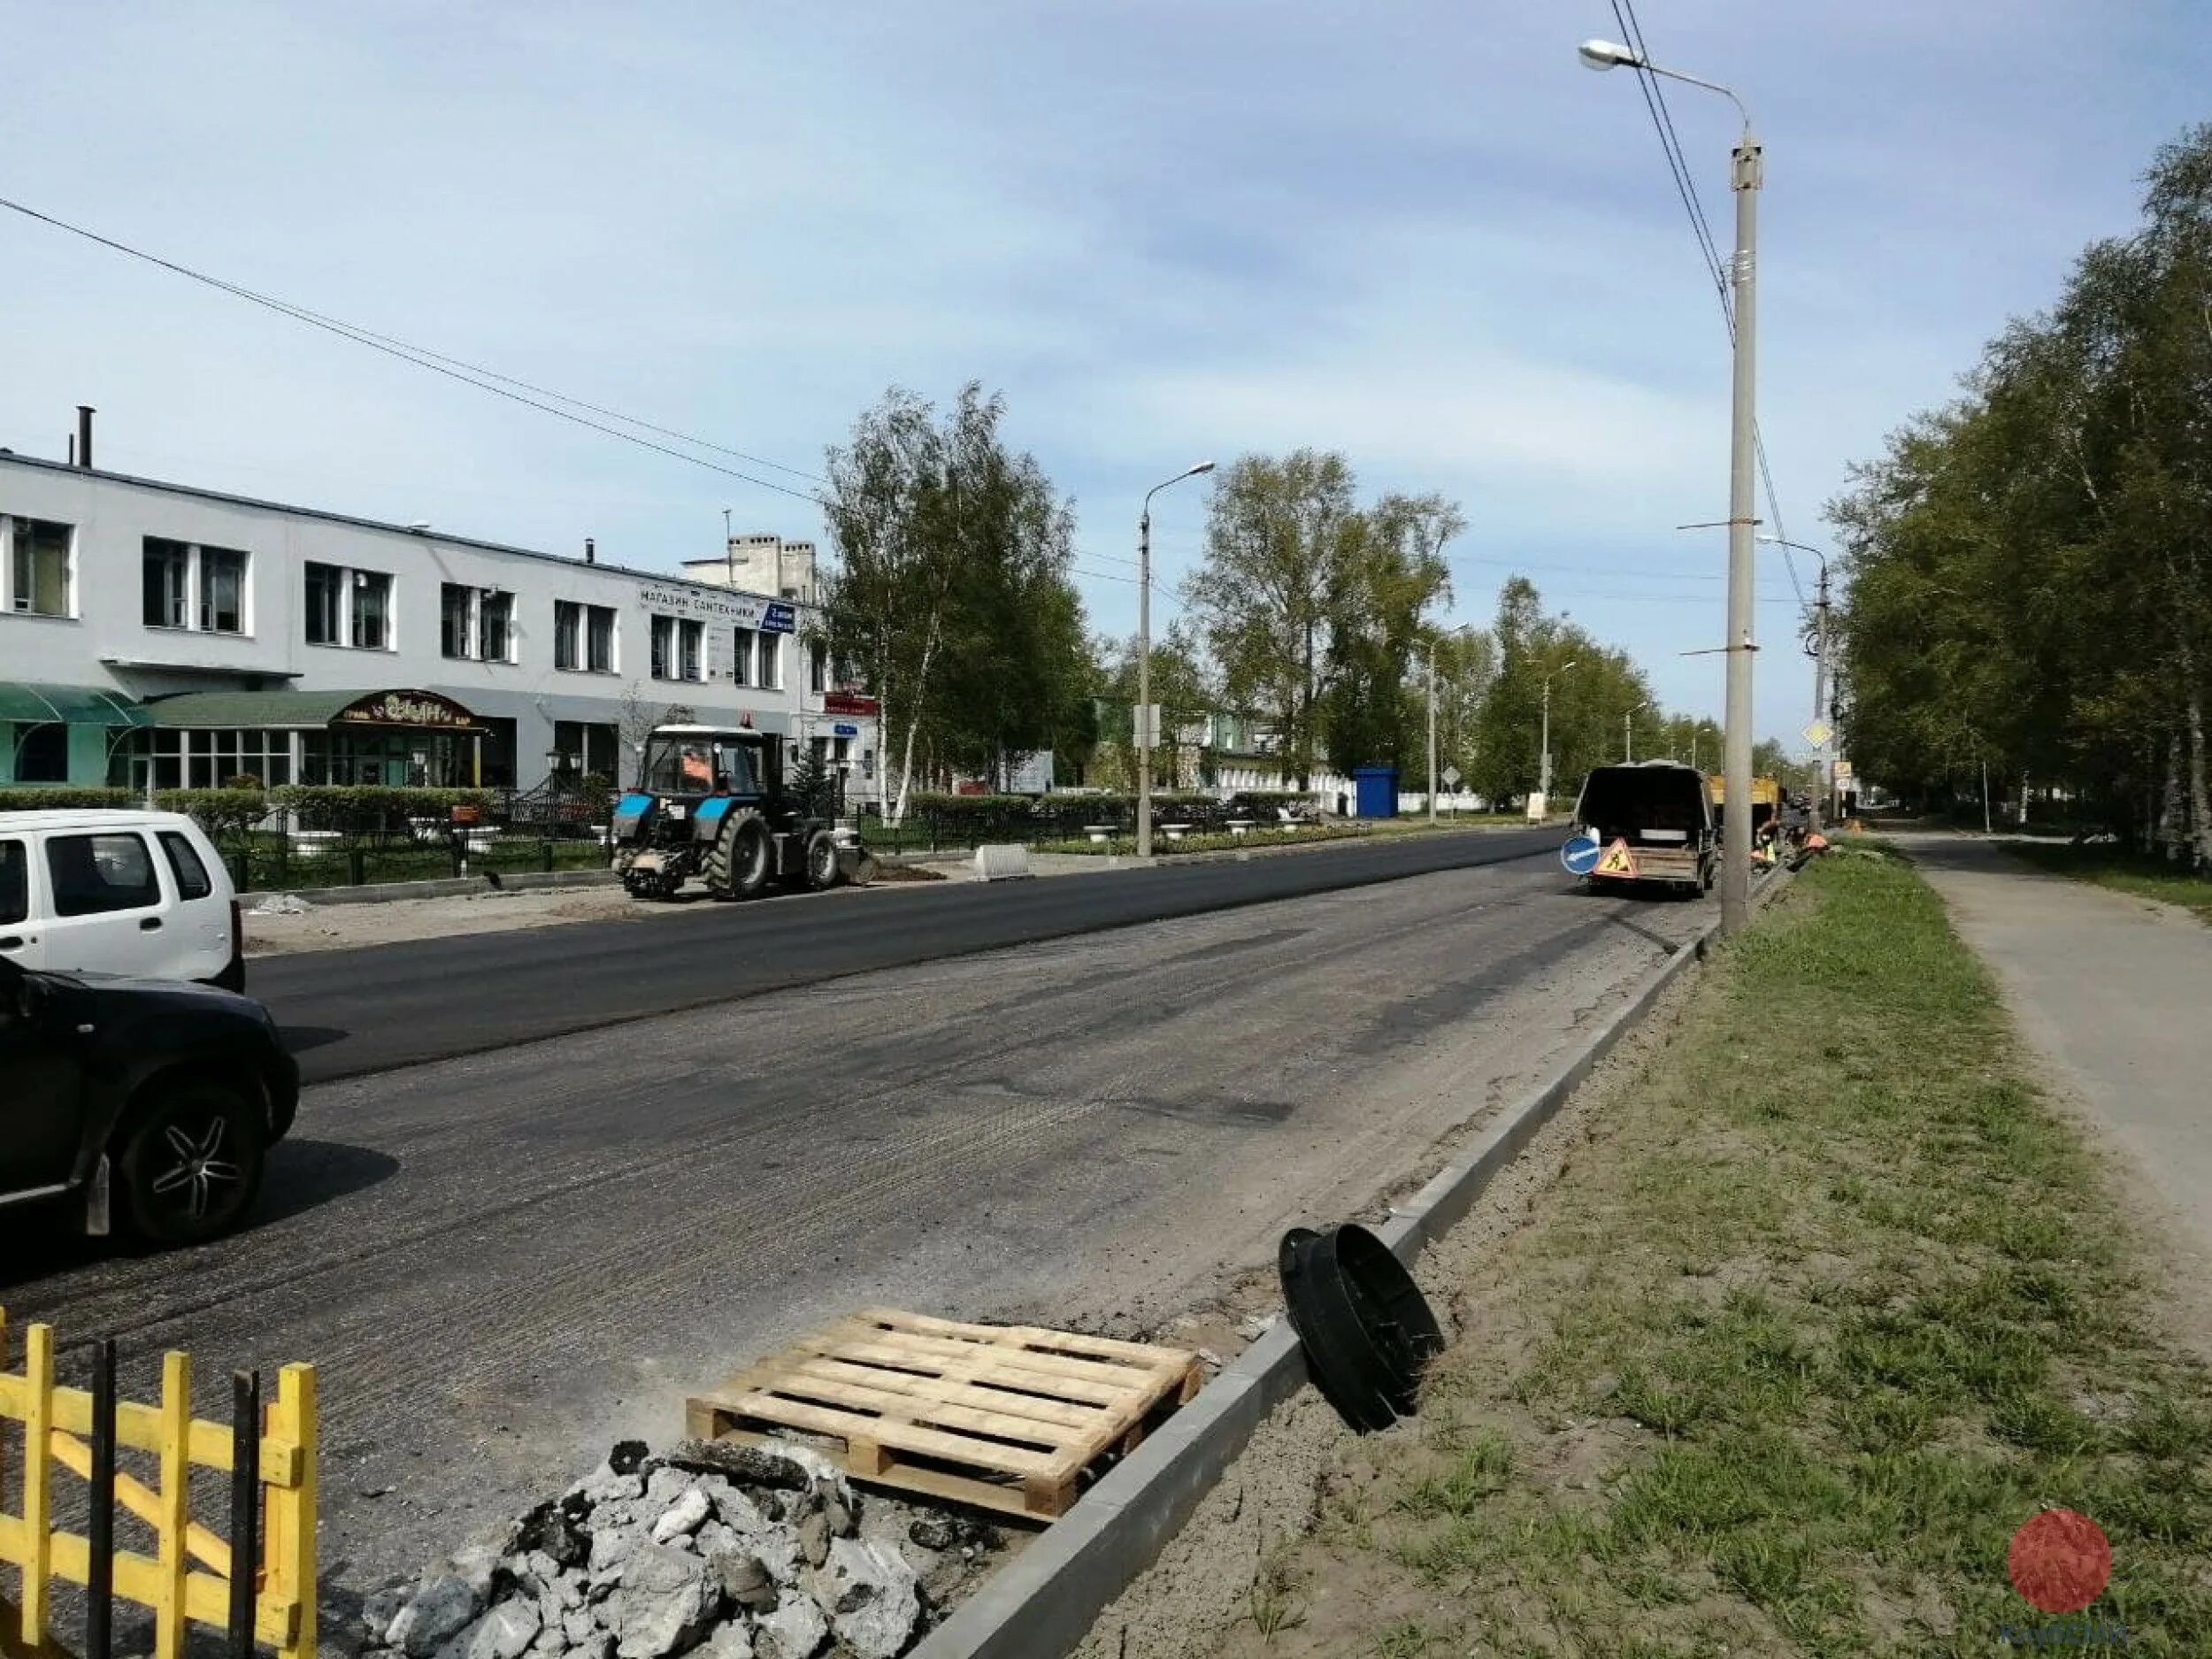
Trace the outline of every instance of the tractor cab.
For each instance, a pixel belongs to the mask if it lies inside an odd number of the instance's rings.
[[[639,788],[665,803],[681,801],[695,804],[710,796],[727,795],[757,800],[774,794],[780,746],[760,733],[694,726],[657,727],[646,740]]]
[[[682,725],[656,727],[643,744],[638,784],[616,804],[611,827],[615,866],[633,897],[673,899],[690,879],[699,876],[717,898],[752,897],[779,880],[824,889],[842,881],[864,885],[876,867],[853,831],[819,815],[786,787],[780,740],[753,730]]]

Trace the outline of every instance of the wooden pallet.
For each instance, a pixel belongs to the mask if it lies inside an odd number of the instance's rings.
[[[1033,1327],[972,1325],[887,1310],[868,1310],[758,1363],[715,1392],[687,1401],[687,1430],[694,1437],[774,1444],[778,1429],[823,1438],[851,1479],[1041,1519],[1057,1517],[1073,1502],[1081,1476],[1102,1456],[1134,1448],[1156,1419],[1194,1396],[1201,1380],[1196,1355],[1179,1350]]]

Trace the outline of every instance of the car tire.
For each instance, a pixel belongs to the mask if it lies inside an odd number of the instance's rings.
[[[126,1134],[118,1167],[120,1204],[130,1231],[149,1243],[170,1248],[203,1242],[234,1229],[250,1210],[257,1194],[265,1166],[265,1135],[257,1104],[243,1091],[218,1081],[192,1079],[152,1086],[153,1097]]]

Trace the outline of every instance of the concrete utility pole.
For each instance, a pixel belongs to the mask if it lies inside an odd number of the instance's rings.
[[[1436,796],[1438,785],[1437,694],[1435,642],[1432,639],[1429,641],[1427,661],[1427,689],[1428,696],[1427,722],[1427,821],[1432,826],[1437,823]]]
[[[1139,769],[1138,795],[1137,856],[1149,857],[1152,849],[1150,755],[1156,739],[1150,698],[1149,657],[1150,650],[1149,603],[1150,579],[1150,503],[1153,495],[1175,482],[1212,471],[1216,464],[1209,459],[1155,487],[1145,495],[1140,526],[1139,703],[1135,717]]]
[[[1574,659],[1548,672],[1542,679],[1542,700],[1540,793],[1544,798],[1546,815],[1550,811],[1552,763],[1548,735],[1548,716],[1551,680],[1578,665],[1579,659]]]
[[[1830,598],[1830,576],[1826,557],[1816,548],[1772,536],[1760,536],[1759,541],[1808,553],[1820,562],[1816,613],[1815,680],[1813,700],[1814,721],[1826,726],[1828,629]],[[1835,733],[1830,728],[1829,742],[1816,746],[1816,787],[1810,793],[1809,828],[1814,833],[1821,831],[1825,796],[1829,787],[1829,757]]]
[[[1632,745],[1632,721],[1635,714],[1651,705],[1647,702],[1638,704],[1624,714],[1624,764],[1630,764],[1633,762]]]
[[[1732,155],[1732,187],[1736,198],[1735,245],[1732,265],[1733,357],[1726,653],[1725,725],[1724,737],[1724,860],[1720,882],[1723,933],[1738,932],[1748,920],[1753,735],[1753,591],[1754,481],[1755,467],[1755,288],[1756,195],[1763,183],[1763,155],[1742,101],[1726,87],[1654,65],[1646,57],[1626,46],[1594,38],[1578,49],[1585,65],[1599,71],[1627,66],[1720,93],[1735,104],[1741,119],[1740,136]]]

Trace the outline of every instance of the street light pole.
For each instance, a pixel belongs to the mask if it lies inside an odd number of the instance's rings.
[[[1544,798],[1545,812],[1548,815],[1550,804],[1552,763],[1548,735],[1548,717],[1551,681],[1555,675],[1563,674],[1578,664],[1579,659],[1574,659],[1551,671],[1543,677],[1540,787],[1540,795]]]
[[[1648,707],[1649,703],[1640,703],[1624,714],[1624,764],[1632,764],[1632,721],[1635,714]]]
[[[1429,641],[1427,661],[1427,760],[1428,772],[1427,793],[1427,821],[1432,827],[1437,822],[1436,796],[1438,782],[1437,710],[1437,692],[1435,641]]]
[[[1152,849],[1150,754],[1157,734],[1153,726],[1149,675],[1150,629],[1149,623],[1151,498],[1161,490],[1182,480],[1210,472],[1216,464],[1209,459],[1155,487],[1145,495],[1140,526],[1139,703],[1135,721],[1139,769],[1136,851],[1139,857],[1150,857]]]
[[[1733,357],[1724,764],[1724,860],[1720,884],[1723,933],[1736,933],[1747,922],[1750,863],[1754,635],[1753,631],[1754,479],[1755,462],[1755,289],[1756,196],[1763,184],[1763,154],[1740,98],[1724,86],[1654,65],[1643,54],[1617,43],[1592,39],[1578,48],[1584,64],[1597,71],[1628,66],[1720,93],[1736,104],[1742,127],[1732,164],[1732,188],[1736,198],[1735,245],[1732,265]]]
[[[1820,568],[1816,611],[1816,628],[1813,704],[1815,722],[1824,726],[1827,696],[1830,578],[1827,558],[1818,549],[1778,537],[1762,536],[1758,540],[1810,554],[1819,561]],[[1830,743],[1816,745],[1816,787],[1810,793],[1809,828],[1814,833],[1821,831],[1830,775]],[[1832,744],[1834,733],[1831,729],[1829,742]]]

